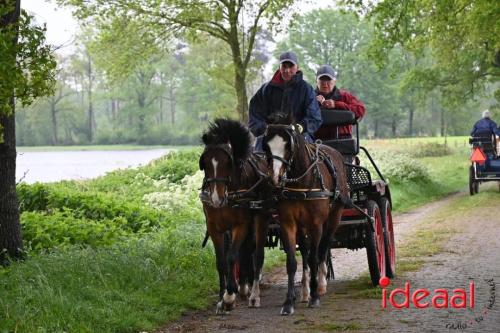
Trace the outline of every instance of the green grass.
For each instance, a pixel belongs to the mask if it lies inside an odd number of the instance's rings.
[[[0,332],[135,332],[154,329],[167,321],[177,318],[184,310],[204,308],[213,302],[217,278],[211,249],[202,249],[198,240],[202,239],[204,226],[194,224],[169,233],[162,233],[137,240],[131,240],[108,248],[90,249],[73,248],[35,256],[21,263],[15,263],[6,269],[0,269]]]

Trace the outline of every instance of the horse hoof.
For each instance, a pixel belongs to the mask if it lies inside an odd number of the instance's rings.
[[[223,301],[219,301],[217,304],[216,309],[216,315],[223,315],[225,314],[224,305]]]
[[[292,315],[294,312],[294,307],[290,305],[286,305],[282,307],[281,311],[281,315],[283,316]]]
[[[318,289],[317,290],[319,295],[321,296],[325,294],[326,294],[327,290],[326,286],[318,286]]]
[[[250,292],[249,288],[247,284],[246,284],[242,286],[240,285],[238,288],[238,292],[240,296],[241,299],[244,300],[248,299],[249,294]]]
[[[318,298],[314,299],[310,299],[308,303],[308,307],[311,308],[318,308],[320,305],[320,299]]]
[[[227,313],[233,310],[234,310],[235,306],[235,302],[231,303],[224,303],[224,309],[226,312]]]
[[[309,302],[310,297],[308,296],[310,295],[306,295],[302,296],[300,303],[301,301],[301,303],[305,303]]]
[[[260,306],[260,298],[250,298],[249,301],[249,307],[252,308],[259,308]]]
[[[236,298],[236,294],[234,293],[230,294],[226,291],[223,296],[223,300],[225,304],[232,304],[234,303]]]

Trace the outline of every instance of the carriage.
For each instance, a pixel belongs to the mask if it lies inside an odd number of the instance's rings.
[[[205,173],[200,195],[207,223],[207,233],[203,246],[211,238],[215,248],[220,287],[216,313],[223,314],[234,306],[235,294],[247,295],[249,283],[253,288],[249,300],[249,307],[260,307],[259,279],[264,258],[264,247],[282,247],[287,255],[288,293],[281,311],[282,316],[293,314],[295,299],[293,283],[296,266],[295,252],[298,245],[303,258],[303,283],[303,299],[311,307],[319,307],[319,296],[326,292],[326,279],[334,277],[331,253],[331,248],[366,249],[369,269],[372,283],[376,287],[382,277],[393,277],[395,273],[395,247],[391,208],[392,204],[389,186],[368,151],[359,145],[359,130],[353,112],[338,110],[322,110],[323,124],[355,127],[355,137],[325,141],[320,145],[307,144],[295,125],[291,113],[276,123],[269,124],[264,137],[266,152],[264,156],[252,152],[251,134],[240,122],[216,118],[202,138],[206,148],[200,157],[200,167]],[[361,150],[366,155],[379,179],[374,181],[369,170],[357,162]],[[249,230],[255,236],[247,238]],[[312,274],[307,278],[306,269]]]
[[[344,248],[355,250],[366,248],[370,275],[373,285],[377,286],[381,277],[386,276],[393,279],[395,272],[395,247],[392,214],[392,203],[389,185],[383,176],[367,149],[359,145],[359,132],[357,120],[352,112],[343,110],[322,110],[323,124],[339,126],[352,126],[356,137],[324,141],[321,143],[335,149],[354,163],[346,163],[349,189],[352,205],[343,209],[341,221],[330,243],[330,248]],[[267,247],[277,247],[280,243],[280,230],[279,219],[274,219],[271,223],[268,230]],[[361,151],[367,157],[377,174],[378,179],[373,179],[369,170],[362,166],[355,164],[356,158]],[[333,279],[335,275],[331,255],[328,259],[328,278]]]
[[[469,190],[471,196],[478,193],[479,189],[479,184],[484,182],[497,181],[499,182],[499,190],[500,188],[500,139],[496,139],[495,135],[494,135],[488,131],[487,132],[479,133],[469,138],[469,142],[471,149],[471,165],[469,169]]]

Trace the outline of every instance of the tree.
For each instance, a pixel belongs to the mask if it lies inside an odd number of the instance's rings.
[[[256,34],[261,29],[264,18],[270,27],[278,27],[285,15],[291,12],[291,7],[295,0],[258,0],[254,1],[234,0],[216,0],[206,1],[198,0],[185,2],[173,0],[159,2],[155,0],[139,0],[135,1],[117,0],[110,2],[106,0],[56,0],[60,3],[76,7],[75,15],[83,20],[91,18],[103,31],[112,30],[116,20],[133,17],[145,31],[156,32],[156,40],[162,40],[184,32],[193,35],[199,32],[204,32],[217,39],[221,40],[227,44],[231,51],[233,78],[233,84],[237,98],[237,110],[240,120],[247,121],[248,101],[246,84],[248,67],[252,58]]]
[[[384,136],[382,127],[390,127],[391,133],[396,134],[401,111],[396,96],[398,78],[393,78],[389,69],[378,69],[368,54],[368,48],[373,38],[373,25],[370,20],[357,18],[353,13],[346,13],[331,9],[321,9],[299,16],[289,28],[288,37],[277,49],[292,49],[296,51],[300,60],[300,65],[306,76],[315,84],[315,78],[314,74],[320,65],[329,64],[338,70],[339,74],[337,84],[341,88],[351,91],[365,104],[367,111],[366,119],[361,123],[362,129],[371,126],[375,137]]]
[[[463,101],[483,88],[487,81],[498,81],[500,73],[500,26],[498,22],[500,2],[488,0],[424,0],[418,1],[400,0],[368,1],[346,0],[348,4],[358,5],[364,3],[369,16],[374,18],[377,33],[372,54],[383,64],[387,54],[394,46],[399,46],[419,57],[425,57],[425,52],[429,52],[432,60],[422,68],[416,70],[420,80],[427,83],[426,88],[431,90],[436,86],[442,87],[445,96]]]
[[[16,168],[15,108],[15,103],[19,101],[25,104],[31,103],[34,98],[51,93],[54,82],[55,62],[49,47],[45,45],[44,28],[32,25],[30,16],[20,8],[20,0],[0,0],[0,64],[0,195],[0,264],[6,263],[8,257],[16,258],[21,256],[23,246],[20,229],[18,201],[16,190],[15,172]]]

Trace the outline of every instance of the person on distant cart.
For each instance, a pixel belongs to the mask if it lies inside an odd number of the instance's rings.
[[[482,119],[481,119],[475,123],[471,132],[471,136],[486,136],[496,134],[494,135],[500,136],[500,130],[497,126],[496,122],[491,119],[491,115],[490,111],[487,109],[483,111],[482,115]]]
[[[313,142],[313,134],[319,127],[322,121],[320,111],[315,99],[315,95],[313,87],[304,80],[302,73],[299,69],[297,57],[294,52],[289,51],[281,54],[279,58],[280,66],[273,76],[271,80],[260,87],[260,88],[250,100],[249,111],[249,127],[253,135],[257,137],[255,146],[255,150],[262,151],[262,137],[272,116],[278,114],[286,115],[291,113],[297,123],[295,125],[299,132],[303,134],[307,142]]]
[[[324,65],[317,70],[316,77],[317,82],[316,99],[320,108],[329,109],[348,110],[354,113],[355,117],[359,122],[365,114],[365,107],[363,103],[357,99],[357,97],[345,90],[341,90],[336,86],[337,72],[329,65]],[[344,139],[352,138],[352,126],[350,125],[345,126],[323,125],[315,134],[316,138],[321,140]]]

